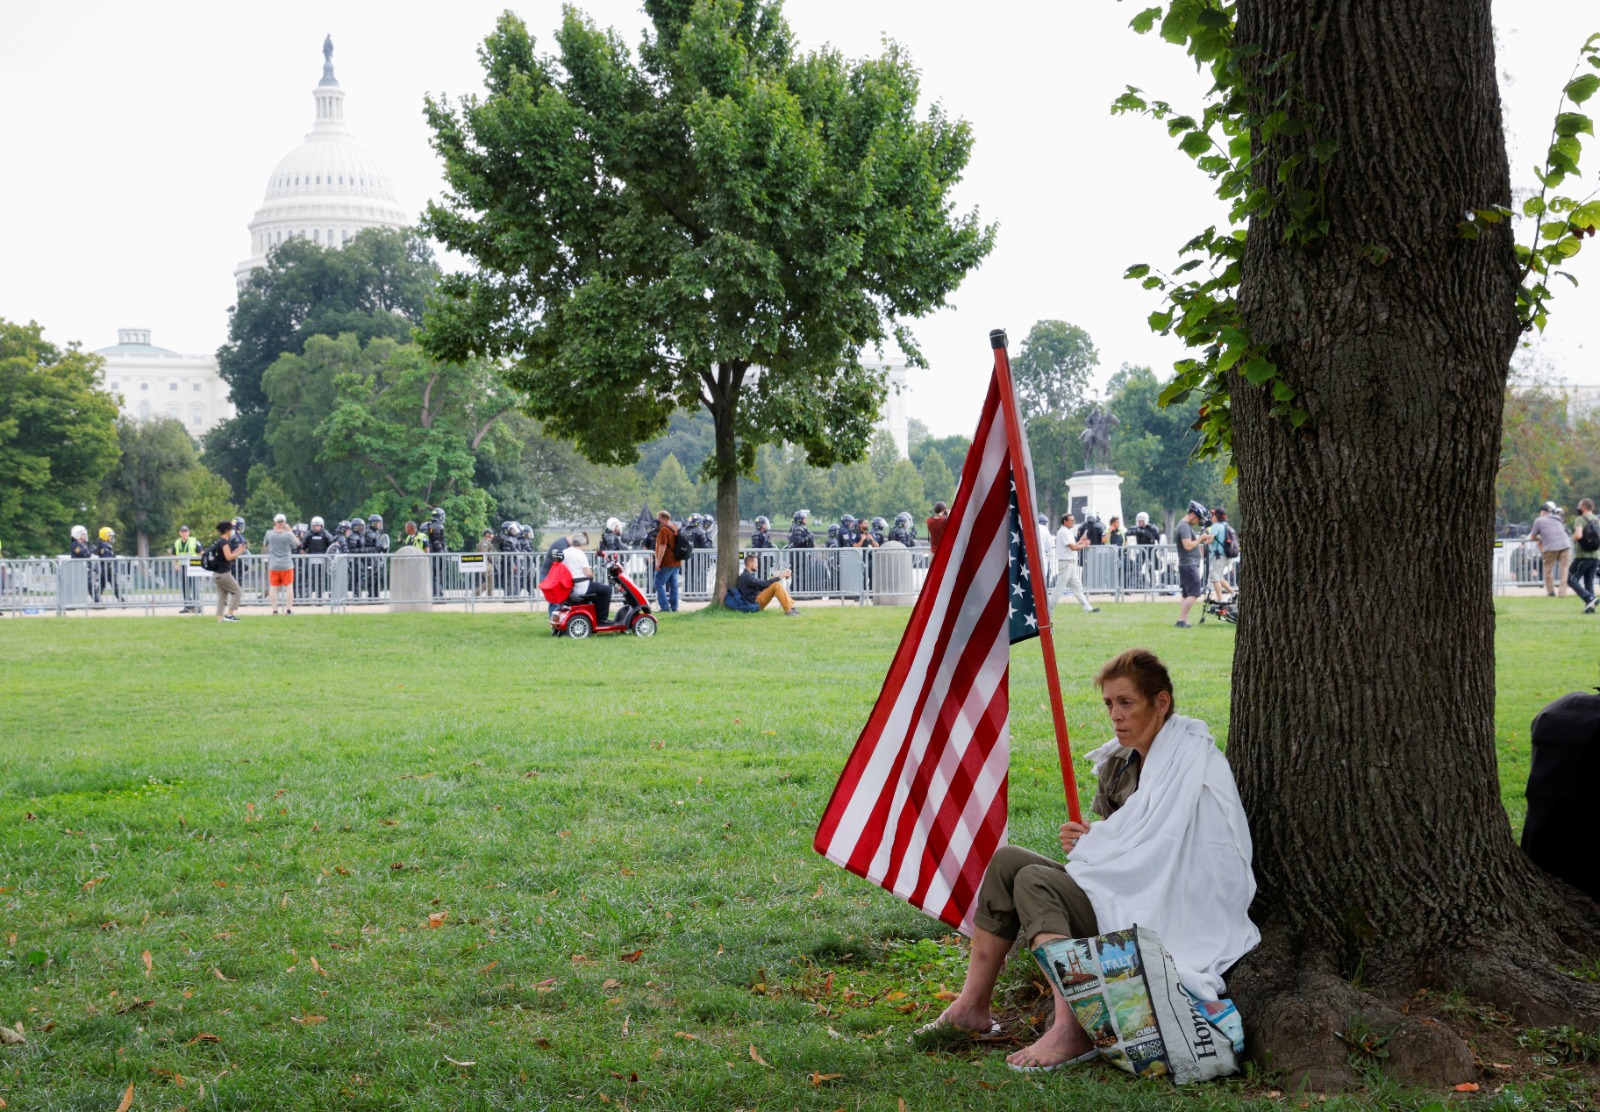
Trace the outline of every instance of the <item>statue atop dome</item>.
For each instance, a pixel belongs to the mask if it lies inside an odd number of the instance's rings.
[[[326,66],[331,66],[334,47],[330,32],[325,38],[322,50]]]

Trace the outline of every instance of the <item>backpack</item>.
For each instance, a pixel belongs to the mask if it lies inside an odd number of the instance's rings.
[[[686,561],[690,559],[695,549],[693,542],[687,537],[683,531],[679,531],[675,536],[672,545],[673,556],[680,561]]]
[[[1223,557],[1230,559],[1237,558],[1239,554],[1239,549],[1237,535],[1231,525],[1226,525],[1222,546]]]
[[[201,566],[203,570],[214,573],[221,571],[226,562],[222,550],[223,541],[219,539],[208,546],[201,552]]]
[[[1600,550],[1600,530],[1595,527],[1595,519],[1585,516],[1577,545],[1586,552],[1592,553]]]

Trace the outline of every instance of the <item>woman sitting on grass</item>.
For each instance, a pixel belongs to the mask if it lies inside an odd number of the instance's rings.
[[[979,891],[969,969],[961,993],[924,1033],[947,1027],[983,1036],[1000,1033],[991,1011],[995,983],[1015,940],[1021,935],[1032,950],[1058,938],[1082,938],[1141,925],[1156,932],[1174,959],[1182,984],[1199,999],[1216,1000],[1225,989],[1223,973],[1260,940],[1246,913],[1255,892],[1249,831],[1230,767],[1200,720],[1175,715],[1172,683],[1165,665],[1150,651],[1134,648],[1110,660],[1096,677],[1116,738],[1088,754],[1100,783],[1091,808],[1103,818],[1092,826],[1068,821],[1059,831],[1067,866],[1014,845],[1000,848],[989,864]],[[1006,1059],[1019,1072],[1042,1072],[1091,1059],[1098,1053],[1059,992],[1055,992],[1055,1020],[1045,1036]]]

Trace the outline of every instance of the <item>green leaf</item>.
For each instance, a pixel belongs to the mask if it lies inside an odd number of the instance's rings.
[[[1137,33],[1144,34],[1149,32],[1163,13],[1163,8],[1158,6],[1145,9],[1137,14],[1130,23],[1130,27]]]
[[[1213,145],[1211,138],[1206,132],[1196,130],[1189,132],[1179,144],[1179,148],[1192,157],[1197,157],[1211,150]]]
[[[1584,74],[1574,79],[1565,87],[1564,92],[1568,99],[1575,105],[1585,103],[1600,87],[1600,75],[1592,74]]]
[[[1294,390],[1285,382],[1281,378],[1273,383],[1272,389],[1274,398],[1280,402],[1289,402],[1294,398],[1295,394]]]
[[[1592,122],[1588,116],[1578,113],[1561,113],[1556,118],[1554,129],[1556,136],[1571,137],[1581,134],[1593,134],[1593,127]]]
[[[1161,392],[1158,399],[1158,404],[1164,407],[1174,404],[1180,404],[1188,399],[1191,389],[1188,385],[1180,381],[1175,380],[1167,385]]]
[[[1134,279],[1143,278],[1150,273],[1151,267],[1147,264],[1136,264],[1127,268],[1124,275],[1124,279]]]
[[[1252,385],[1259,386],[1270,380],[1277,372],[1276,366],[1264,357],[1258,356],[1249,360],[1242,369],[1244,376]]]
[[[1152,331],[1164,334],[1171,326],[1173,317],[1172,313],[1167,311],[1157,311],[1150,314],[1148,318],[1148,324]]]
[[[1537,216],[1544,213],[1546,206],[1544,200],[1538,196],[1534,196],[1528,198],[1523,205],[1523,215],[1531,217]]]

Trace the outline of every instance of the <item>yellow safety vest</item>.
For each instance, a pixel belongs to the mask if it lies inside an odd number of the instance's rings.
[[[192,535],[189,539],[180,538],[175,541],[174,548],[175,554],[179,556],[192,556],[201,554],[202,548],[198,541]]]

